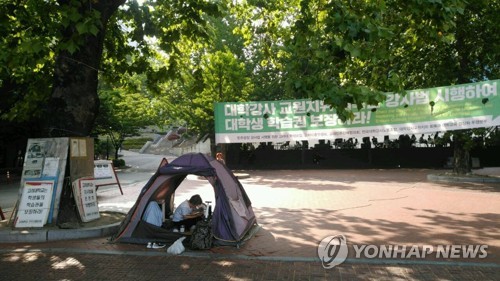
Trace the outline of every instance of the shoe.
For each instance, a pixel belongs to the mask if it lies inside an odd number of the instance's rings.
[[[153,243],[152,247],[153,249],[157,249],[166,247],[166,244],[160,243]]]
[[[152,244],[153,243],[149,242],[148,241],[147,248],[152,248]]]

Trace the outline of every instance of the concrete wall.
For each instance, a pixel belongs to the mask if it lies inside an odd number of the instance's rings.
[[[174,147],[169,150],[170,153],[175,155],[178,156],[188,153],[198,153],[209,154],[211,153],[210,148],[210,139],[207,138],[207,140],[203,142],[194,143],[183,145],[182,144],[178,146]]]

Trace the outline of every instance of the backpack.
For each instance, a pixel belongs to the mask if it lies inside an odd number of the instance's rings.
[[[196,226],[191,236],[190,244],[190,248],[193,249],[199,249],[201,250],[206,249],[210,249],[212,246],[212,235],[211,222],[209,221],[199,221],[196,225]]]

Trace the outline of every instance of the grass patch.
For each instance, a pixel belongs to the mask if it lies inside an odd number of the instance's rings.
[[[153,141],[153,139],[151,138],[147,138],[135,138],[125,139],[122,146],[124,150],[137,149],[141,149],[147,141]]]

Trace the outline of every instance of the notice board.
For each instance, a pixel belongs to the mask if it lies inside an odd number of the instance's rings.
[[[121,193],[123,196],[123,192],[118,178],[115,171],[111,160],[94,160],[94,178],[97,189],[101,186],[112,185],[118,185]]]
[[[17,212],[14,224],[17,227],[41,227],[45,224],[56,220],[59,209],[60,198],[62,191],[68,156],[68,150],[69,138],[39,138],[35,139],[28,139],[22,174],[16,207]]]
[[[93,178],[81,178],[73,182],[73,193],[79,214],[82,222],[88,222],[94,220],[99,219],[100,215],[98,206],[95,181]]]
[[[66,177],[70,180],[86,177],[93,177],[93,165],[94,151],[92,138],[78,137],[74,138],[63,137],[61,138],[44,138],[28,139],[17,203],[13,214],[16,214],[14,223],[15,227],[43,227],[45,224],[55,222],[59,213],[61,196]],[[66,174],[68,164],[70,175]]]
[[[87,177],[93,177],[94,173],[94,162],[94,142],[92,138],[86,138],[83,137],[79,138],[70,138],[70,176],[72,181],[80,178]]]
[[[52,197],[54,185],[54,181],[48,180],[41,181],[37,180],[26,180],[24,183],[23,193],[18,208],[18,210],[15,221],[15,227],[42,227],[46,224],[51,208]]]

